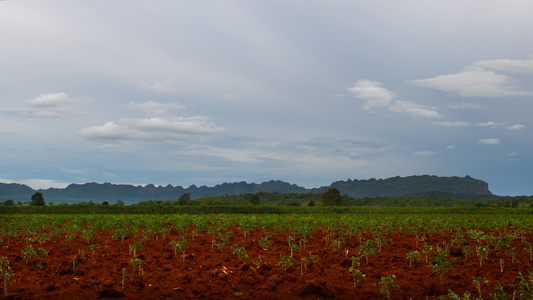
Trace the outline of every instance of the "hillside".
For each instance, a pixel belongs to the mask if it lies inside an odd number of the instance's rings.
[[[123,184],[99,183],[71,184],[64,189],[52,188],[48,189],[34,190],[25,185],[0,183],[0,202],[10,199],[16,201],[26,202],[30,200],[31,195],[36,192],[41,192],[47,202],[59,203],[63,202],[72,203],[88,201],[100,202],[105,201],[113,203],[120,199],[127,204],[151,200],[171,200],[179,198],[183,193],[189,193],[192,199],[210,196],[249,194],[261,192],[278,193],[282,194],[321,193],[331,187],[338,188],[342,193],[356,198],[371,197],[399,197],[410,194],[433,192],[452,193],[457,193],[469,195],[491,195],[486,182],[468,176],[464,177],[443,177],[423,175],[422,176],[396,177],[385,179],[376,179],[337,181],[327,186],[309,189],[278,180],[265,182],[260,184],[243,182],[227,183],[220,184],[212,187],[192,185],[186,188],[179,186],[156,186],[152,184],[141,186]]]
[[[356,198],[371,197],[401,197],[406,195],[427,192],[442,192],[458,194],[479,195],[491,195],[487,183],[481,180],[475,179],[469,176],[463,177],[443,177],[423,175],[424,176],[395,177],[384,179],[355,180],[341,181],[334,182],[329,186],[337,188],[343,193]]]

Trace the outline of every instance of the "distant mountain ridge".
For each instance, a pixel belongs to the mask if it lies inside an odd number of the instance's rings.
[[[206,196],[214,197],[229,194],[236,195],[240,194],[264,192],[287,193],[322,193],[331,187],[338,188],[342,193],[356,198],[371,197],[399,197],[410,194],[433,192],[458,193],[470,195],[492,195],[486,182],[469,176],[461,177],[444,177],[426,175],[397,177],[383,179],[354,180],[337,181],[328,186],[309,189],[278,180],[273,180],[258,184],[254,183],[240,182],[218,184],[212,187],[192,185],[186,188],[179,186],[157,186],[150,184],[145,186],[124,184],[98,183],[71,184],[64,189],[54,188],[35,190],[25,185],[14,183],[8,184],[0,182],[0,202],[10,199],[16,201],[27,202],[35,192],[41,192],[47,202],[59,203],[64,202],[73,203],[87,201],[101,202],[106,201],[113,203],[120,199],[127,204],[151,200],[169,200],[178,199],[183,193],[189,193],[193,199],[200,198]]]

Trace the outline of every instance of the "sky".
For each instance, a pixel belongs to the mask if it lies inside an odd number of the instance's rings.
[[[416,175],[469,176],[486,181],[494,195],[533,195],[533,40],[533,3],[529,0],[445,0],[280,1],[276,0],[150,1],[126,0],[60,1],[0,0],[0,183],[18,182],[34,188],[65,187],[70,183],[103,182],[134,184],[214,186],[225,182],[282,180],[306,187],[324,186],[339,180],[381,178]]]

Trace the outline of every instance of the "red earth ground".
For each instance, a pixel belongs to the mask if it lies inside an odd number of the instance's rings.
[[[439,274],[432,271],[423,254],[411,267],[406,258],[407,253],[417,250],[422,254],[425,245],[442,246],[453,238],[451,233],[437,233],[423,237],[398,232],[382,233],[387,242],[377,254],[370,256],[368,264],[362,256],[359,266],[355,266],[367,277],[354,288],[354,276],[348,271],[352,265],[351,256],[359,257],[359,236],[346,237],[346,245],[336,246],[326,242],[328,232],[320,230],[310,237],[307,246],[294,251],[293,258],[295,265],[286,269],[280,264],[280,255],[290,256],[287,238],[291,232],[273,232],[270,238],[271,244],[268,248],[261,248],[258,242],[263,235],[263,231],[255,231],[246,236],[239,227],[229,227],[233,233],[224,249],[213,243],[213,234],[200,231],[193,238],[190,227],[187,233],[188,246],[184,255],[178,251],[176,256],[169,242],[184,239],[174,228],[164,240],[160,235],[145,241],[133,238],[113,240],[111,231],[99,231],[89,243],[78,235],[74,240],[67,243],[64,236],[56,236],[40,244],[37,240],[30,243],[34,249],[43,248],[48,251],[48,256],[40,254],[24,263],[22,251],[27,247],[27,241],[22,238],[4,239],[0,247],[0,256],[6,256],[16,277],[9,282],[7,299],[104,299],[113,298],[136,299],[182,299],[186,298],[219,299],[386,299],[386,294],[379,291],[381,277],[395,275],[395,282],[400,288],[391,287],[391,299],[435,299],[448,294],[450,290],[461,296],[467,291],[474,296],[479,297],[478,291],[473,283],[473,276],[484,277],[490,282],[481,284],[484,298],[489,298],[489,293],[495,293],[495,285],[499,282],[510,299],[515,295],[520,300],[518,273],[522,273],[526,278],[533,265],[521,239],[512,241],[512,245],[517,248],[513,262],[510,253],[491,251],[480,268],[479,256],[474,253],[470,254],[466,262],[462,247],[455,244],[449,247],[453,269],[444,274],[442,285]],[[236,243],[245,248],[249,258],[240,259],[232,253]],[[302,258],[309,258],[316,255],[317,262],[309,262],[302,272]],[[143,247],[134,255],[130,250],[130,245],[136,241]],[[141,271],[129,263],[135,258],[142,260]],[[363,242],[373,237],[368,231],[361,236]],[[468,238],[467,244],[474,249],[475,243]],[[98,244],[94,254],[88,246]],[[299,244],[300,237],[296,237],[294,243]],[[76,257],[76,265],[73,269],[73,257]],[[531,241],[533,236],[528,235],[525,239]],[[503,259],[503,273],[500,263]]]

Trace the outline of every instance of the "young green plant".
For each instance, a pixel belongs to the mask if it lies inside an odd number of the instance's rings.
[[[483,300],[482,293],[482,287],[481,289],[482,284],[488,285],[489,281],[484,277],[474,276],[473,279],[473,283],[478,291],[479,295],[479,299]]]
[[[9,284],[10,286],[10,280],[14,278],[15,278],[15,274],[11,272],[10,263],[9,259],[6,257],[2,256],[0,259],[0,274],[3,278],[4,282],[4,295],[7,296],[8,286]]]
[[[413,252],[409,252],[406,254],[406,258],[409,262],[409,266],[412,267],[413,262],[421,261],[420,260],[421,254],[417,251],[411,251]]]
[[[366,275],[362,273],[362,271],[353,267],[351,267],[350,266],[349,271],[354,277],[354,287],[357,287],[357,284],[362,281],[362,280],[366,278]]]
[[[450,272],[453,268],[452,264],[447,251],[441,248],[437,248],[437,254],[433,257],[431,263],[430,262],[430,267],[433,272],[435,272],[439,273],[440,279],[441,284],[444,285],[444,273],[446,273]]]
[[[395,283],[396,277],[394,274],[386,277],[381,277],[381,281],[378,284],[380,293],[385,293],[388,300],[392,299],[391,298],[391,288],[393,287],[400,288],[400,286],[399,285]]]

